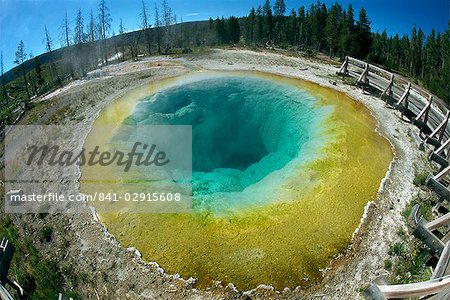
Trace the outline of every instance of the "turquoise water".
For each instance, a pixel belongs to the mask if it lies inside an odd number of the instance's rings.
[[[316,99],[305,91],[297,87],[257,77],[231,76],[209,76],[167,88],[141,100],[124,123],[134,125],[192,125],[193,186],[192,184],[194,207],[207,210],[222,211],[238,207],[264,203],[274,198],[269,196],[286,176],[301,164],[310,161],[319,155],[317,150],[321,143],[321,123],[329,112],[327,108],[318,106]]]

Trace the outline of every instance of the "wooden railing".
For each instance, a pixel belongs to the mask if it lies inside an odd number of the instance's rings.
[[[379,92],[381,98],[389,105],[399,110],[402,114],[408,118],[420,129],[420,133],[426,135],[424,140],[433,145],[439,145],[450,137],[450,130],[447,125],[450,113],[447,107],[443,101],[425,89],[409,81],[400,75],[390,72],[372,64],[347,56],[337,74],[340,75],[353,77],[357,79],[356,84],[364,89],[371,88]]]

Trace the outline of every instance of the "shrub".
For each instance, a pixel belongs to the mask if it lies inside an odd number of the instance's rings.
[[[390,270],[392,269],[392,265],[393,265],[391,260],[388,259],[384,261],[384,267],[386,270]]]
[[[398,242],[396,243],[390,247],[388,254],[391,255],[401,256],[402,255],[406,252],[405,244],[401,242]]]
[[[429,250],[428,250],[423,247],[413,251],[411,256],[407,259],[401,259],[398,265],[396,264],[394,275],[392,279],[392,283],[397,284],[402,284],[414,282],[418,282],[422,281],[429,280],[431,273],[430,268],[426,264],[426,259],[430,254]]]
[[[40,233],[41,241],[51,242],[52,234],[53,232],[51,228],[45,225],[44,225],[41,230]]]
[[[315,51],[311,50],[312,49],[307,49],[305,53],[305,54],[307,57],[311,57],[311,58],[316,56],[316,55]]]
[[[427,177],[428,177],[428,173],[424,172],[420,172],[422,173],[416,173],[415,177],[413,181],[413,184],[417,186],[425,186]]]

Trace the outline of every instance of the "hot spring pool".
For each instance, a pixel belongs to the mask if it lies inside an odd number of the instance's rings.
[[[140,250],[146,260],[158,262],[168,273],[178,273],[185,277],[197,277],[199,287],[206,287],[214,280],[234,283],[239,289],[249,289],[261,284],[268,284],[280,289],[315,283],[320,277],[319,270],[348,245],[352,235],[359,223],[365,205],[376,196],[378,188],[392,158],[390,144],[375,132],[375,122],[366,109],[341,93],[298,80],[257,73],[223,73],[203,72],[158,82],[159,86],[151,85],[134,90],[104,109],[94,124],[153,125],[192,125],[192,179],[193,213],[163,214],[101,214],[100,219],[125,247],[133,246]],[[90,135],[85,143],[99,143]]]
[[[305,91],[288,84],[255,77],[215,75],[198,76],[181,85],[172,86],[140,100],[131,114],[123,122],[128,125],[192,125],[192,138],[193,202],[195,211],[203,210],[222,214],[276,201],[274,193],[282,182],[281,178],[291,176],[295,168],[320,156],[319,147],[325,143],[323,128],[324,119],[331,114],[331,107],[319,106],[317,100]]]

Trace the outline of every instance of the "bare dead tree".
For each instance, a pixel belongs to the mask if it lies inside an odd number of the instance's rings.
[[[87,25],[86,32],[87,37],[86,40],[90,44],[86,47],[90,50],[88,55],[89,57],[88,61],[91,67],[96,67],[98,64],[98,60],[97,45],[95,45],[95,41],[98,37],[96,27],[95,19],[94,14],[92,9],[91,8],[89,15],[89,21]]]
[[[161,54],[161,41],[162,37],[161,30],[162,22],[160,18],[159,11],[157,4],[155,2],[155,24],[156,38],[158,50],[158,54]]]
[[[167,0],[163,0],[162,4],[163,8],[163,16],[164,28],[165,46],[164,54],[168,54],[171,49],[172,45],[172,38],[170,28],[174,21],[173,12],[170,6],[169,5]]]
[[[148,11],[144,0],[141,0],[141,4],[142,2],[140,17],[141,15],[142,21],[141,26],[144,32],[147,44],[148,52],[149,55],[151,55],[151,37],[150,32],[151,24],[149,24],[148,17]]]
[[[63,27],[63,37],[65,44],[66,47],[70,47],[70,31],[69,22],[68,18],[67,11],[65,11],[65,16],[63,22],[62,29]]]
[[[108,61],[108,53],[106,43],[106,39],[108,36],[111,26],[112,19],[107,6],[105,0],[100,0],[98,10],[98,19],[99,23],[98,25],[99,31],[99,35],[101,42],[102,58],[105,63],[109,62]]]
[[[89,37],[89,42],[93,43],[95,40],[95,23],[93,11],[92,10],[90,11],[88,31]]]
[[[100,0],[99,4],[98,13],[99,22],[100,30],[100,39],[104,40],[107,38],[111,25],[112,19],[109,12],[109,8],[106,5],[106,1],[104,0]]]
[[[31,90],[34,95],[34,97],[37,97],[39,95],[38,86],[37,88],[36,77],[37,75],[35,71],[36,70],[32,70],[28,72],[28,81],[31,88]],[[30,52],[29,55],[29,59],[30,61],[34,59],[34,56],[32,52]]]
[[[75,20],[74,36],[73,41],[75,45],[75,56],[73,57],[73,61],[75,68],[79,70],[79,72],[82,77],[86,75],[89,63],[90,53],[88,53],[89,45],[85,44],[86,38],[84,30],[84,20],[81,9],[79,7]]]
[[[61,86],[59,87],[63,87],[62,81],[59,75],[56,65],[54,61],[53,54],[53,43],[49,33],[46,24],[45,27],[45,36],[44,40],[45,46],[46,49],[49,54],[50,60],[51,69],[53,74],[56,78],[56,82]]]
[[[119,34],[120,40],[122,47],[122,61],[125,61],[125,45],[123,35],[125,32],[125,28],[124,28],[122,19],[120,19],[119,30]]]
[[[73,54],[70,48],[69,50],[70,45],[71,47],[71,43],[70,39],[71,33],[67,11],[65,11],[65,13],[61,28],[61,37],[62,45],[68,48],[66,52],[64,53],[66,53],[63,58],[65,68],[67,69],[69,74],[72,79],[74,79],[75,75],[74,74],[74,69],[72,63],[73,58]]]

